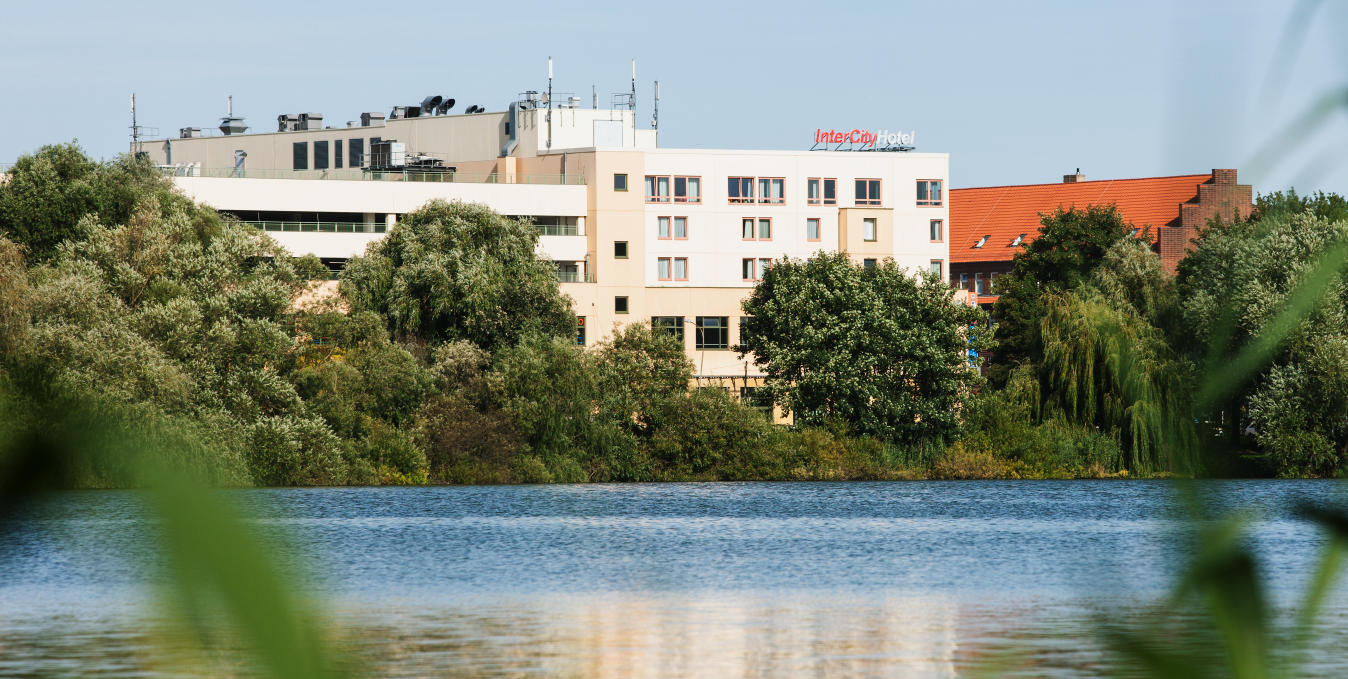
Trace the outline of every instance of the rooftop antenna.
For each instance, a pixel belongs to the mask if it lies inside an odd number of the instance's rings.
[[[133,91],[130,102],[131,104],[130,109],[133,117],[132,134],[132,142],[130,151],[134,157],[138,142],[138,134],[139,130],[136,119],[136,109],[135,94]]]
[[[232,118],[232,94],[228,96],[227,109],[227,115]]]
[[[629,109],[635,112],[635,76],[636,74],[635,59],[631,61],[632,72],[631,87],[631,96],[629,99]]]
[[[592,109],[597,109],[597,90],[596,86],[592,84]]]
[[[658,103],[660,98],[659,93],[659,81],[654,81],[655,96],[654,101],[654,111],[652,123],[653,129],[658,130]]]
[[[548,125],[548,134],[546,146],[550,149],[552,145],[552,127],[551,123],[552,97],[553,65],[550,55],[548,61],[548,111],[546,118]]]

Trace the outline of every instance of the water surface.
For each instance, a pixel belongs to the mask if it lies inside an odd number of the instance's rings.
[[[228,492],[251,516],[366,672],[384,676],[465,676],[684,677],[955,676],[1010,648],[1027,674],[1090,675],[1099,653],[1081,639],[1099,619],[1164,597],[1189,548],[1180,520],[1188,514],[1175,486],[1162,481],[975,482],[681,484],[248,490]],[[167,642],[159,630],[161,565],[154,557],[155,533],[141,492],[60,493],[27,510],[0,547],[0,676],[136,676],[192,673],[161,658]],[[1256,518],[1251,536],[1278,601],[1291,602],[1323,537],[1289,511],[1298,501],[1332,502],[1339,495],[1338,484],[1302,480],[1198,483],[1207,512],[1248,509]],[[1318,670],[1327,676],[1348,668],[1326,653]],[[1328,612],[1331,622],[1343,619],[1348,605],[1340,596]]]

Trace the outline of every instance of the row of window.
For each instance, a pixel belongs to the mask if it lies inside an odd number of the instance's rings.
[[[657,279],[661,281],[689,281],[689,272],[688,257],[662,257],[657,259]],[[742,263],[742,281],[747,282],[756,282],[761,281],[772,264],[772,258],[743,258]],[[978,294],[989,294],[991,289],[990,280],[986,289],[981,274],[975,274]],[[938,277],[943,276],[943,260],[930,260],[930,271]],[[872,258],[863,259],[863,268],[870,269],[876,267],[879,260]],[[961,289],[967,289],[968,274],[961,274]]]
[[[729,204],[757,204],[786,205],[785,177],[743,177],[727,178],[727,195]],[[644,194],[646,203],[702,203],[701,177],[647,175],[644,182]],[[808,178],[807,183],[807,205],[837,205],[837,178]],[[882,206],[882,181],[878,179],[855,179],[854,184],[854,204],[858,206]],[[919,206],[939,207],[943,205],[942,180],[917,180],[916,201]],[[614,190],[626,192],[628,185],[628,174],[614,174]]]
[[[694,322],[695,349],[729,349],[729,317],[697,316]],[[687,322],[683,316],[656,316],[651,318],[652,329],[657,332],[664,332],[676,337],[681,344],[685,341],[684,327]],[[741,318],[741,329],[743,326],[743,318]]]
[[[670,217],[662,216],[657,218],[657,240],[686,240],[688,236],[688,217]],[[742,240],[770,241],[773,237],[773,217],[742,218]],[[820,219],[810,217],[806,222],[806,240],[816,242],[821,240],[820,229]],[[867,217],[863,222],[863,240],[873,242],[877,240],[877,219]],[[943,239],[943,220],[930,220],[930,241],[940,243]]]
[[[343,168],[343,140],[322,140],[313,142],[313,170],[339,169]],[[365,138],[353,138],[346,141],[348,168],[360,168],[364,162],[365,154]],[[296,170],[309,170],[309,141],[292,143],[292,167]],[[369,139],[371,145],[383,140],[379,137],[373,137]]]
[[[970,286],[970,275],[967,273],[960,274],[959,289],[968,290],[972,290],[980,295],[988,295],[993,294],[993,283],[999,272],[991,272],[986,279],[982,273],[977,273],[973,274],[973,287]]]

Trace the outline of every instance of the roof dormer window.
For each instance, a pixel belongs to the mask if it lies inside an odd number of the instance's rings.
[[[985,235],[978,241],[974,247],[976,249],[980,249],[987,243],[990,238],[990,235]]]
[[[1027,234],[1019,234],[1012,242],[1009,247],[1016,247],[1020,245],[1024,240]]]

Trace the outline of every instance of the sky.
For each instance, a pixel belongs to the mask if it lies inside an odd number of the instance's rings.
[[[588,107],[593,86],[602,105],[631,87],[630,59],[636,59],[639,120],[650,120],[654,80],[660,81],[660,146],[668,148],[808,149],[817,129],[915,131],[918,151],[950,153],[951,187],[1057,182],[1079,168],[1089,180],[1195,173],[1234,167],[1259,193],[1293,187],[1348,194],[1348,104],[1296,137],[1286,133],[1318,100],[1348,85],[1348,41],[1336,39],[1348,26],[1348,2],[1149,1],[1008,3],[1004,2],[832,3],[431,2],[183,3],[0,0],[6,27],[0,60],[0,163],[44,145],[76,139],[93,157],[111,157],[129,147],[129,95],[137,94],[138,122],[169,137],[185,126],[217,127],[232,93],[235,109],[257,131],[272,131],[278,113],[321,112],[330,126],[436,94],[457,99],[456,112],[474,104],[500,111],[525,90],[546,90],[547,58],[555,60],[554,93],[573,92]]]

